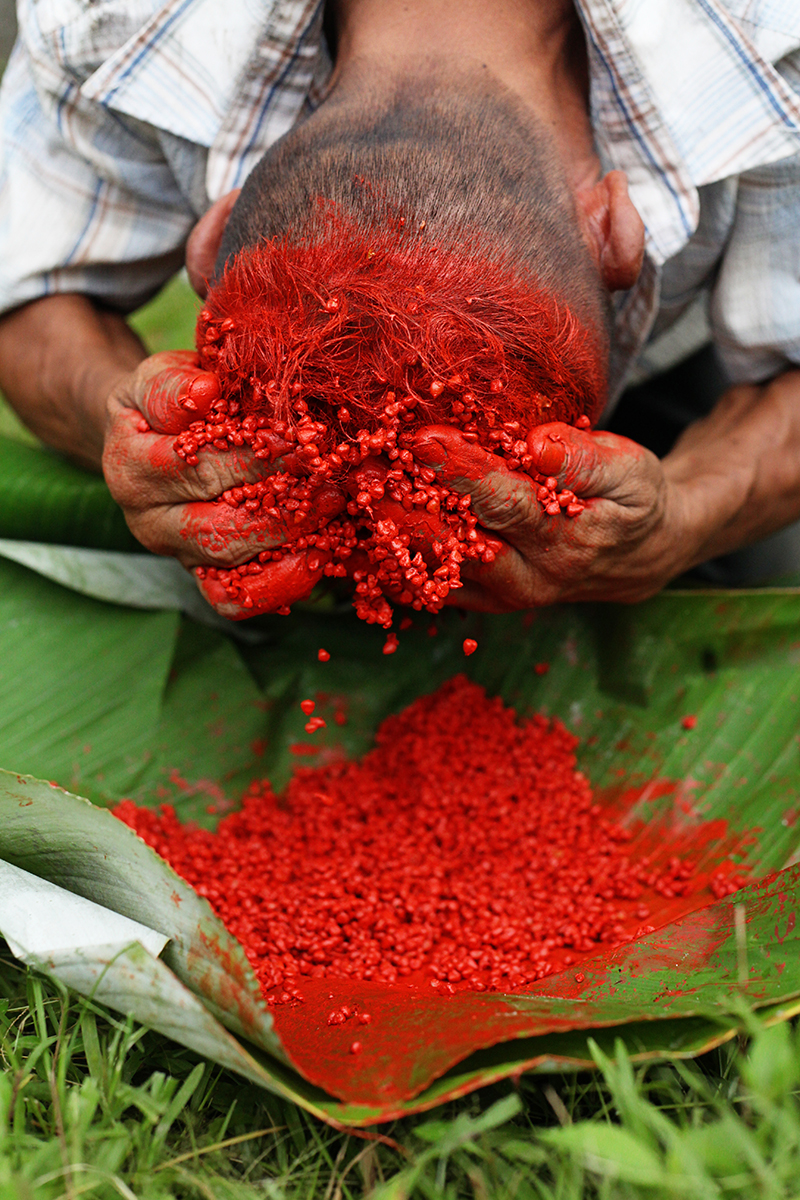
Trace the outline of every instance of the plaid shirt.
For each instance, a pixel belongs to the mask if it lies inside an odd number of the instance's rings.
[[[129,312],[150,297],[181,265],[187,234],[209,203],[241,183],[267,148],[319,103],[331,68],[322,32],[322,0],[26,0],[19,0],[20,35],[0,91],[0,311],[53,292],[79,291]],[[647,251],[639,283],[618,298],[610,384],[613,397],[635,369],[654,370],[687,348],[680,331],[701,309],[732,377],[756,381],[800,360],[800,3],[796,0],[576,0],[589,48],[592,122],[603,168],[625,170],[634,202],[646,225]]]

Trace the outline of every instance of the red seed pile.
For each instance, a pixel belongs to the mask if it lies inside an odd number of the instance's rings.
[[[478,527],[468,498],[436,483],[436,471],[413,458],[413,434],[424,425],[447,424],[535,480],[539,502],[550,516],[578,516],[585,505],[553,478],[536,473],[525,438],[531,426],[558,419],[586,428],[602,408],[604,387],[595,343],[569,310],[488,260],[447,253],[426,243],[421,229],[412,238],[402,217],[369,234],[330,210],[316,239],[264,243],[239,255],[212,290],[197,323],[197,344],[202,367],[216,373],[222,390],[207,420],[196,420],[174,443],[177,453],[193,465],[206,445],[221,450],[245,446],[276,467],[270,478],[224,492],[223,502],[289,529],[284,544],[235,569],[205,568],[205,575],[222,583],[231,599],[248,607],[245,579],[290,554],[308,552],[309,569],[356,580],[355,606],[361,618],[388,627],[393,617],[389,600],[436,613],[460,582],[463,561],[492,562],[502,545]],[[324,515],[318,497],[334,482],[348,495],[345,511]],[[319,525],[308,533],[308,519],[317,516]],[[304,526],[292,538],[292,523]]]
[[[703,889],[691,863],[659,853],[659,866],[627,854],[631,833],[603,814],[575,760],[576,739],[558,722],[536,715],[524,721],[461,675],[382,723],[374,748],[359,761],[339,761],[320,768],[297,768],[285,794],[276,798],[267,781],[251,784],[240,811],[224,818],[215,833],[182,826],[169,805],[156,814],[124,800],[115,811],[209,902],[244,948],[270,1004],[297,998],[304,978],[347,977],[391,983],[418,974],[438,988],[507,989],[535,982],[575,956],[630,939],[648,929],[652,898],[678,896]],[[716,896],[735,890],[743,881],[723,870],[710,886]]]

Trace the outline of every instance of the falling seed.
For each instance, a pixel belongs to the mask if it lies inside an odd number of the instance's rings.
[[[469,656],[477,650],[478,644],[476,640],[468,638],[463,641],[463,651],[465,656]]]

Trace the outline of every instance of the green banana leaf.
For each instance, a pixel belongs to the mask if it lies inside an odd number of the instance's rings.
[[[113,500],[103,479],[72,465],[45,448],[22,443],[11,437],[0,436],[0,537],[115,550],[142,550],[127,527],[122,512]]]
[[[620,1035],[635,1059],[695,1054],[734,1035],[743,998],[776,1021],[800,1010],[800,962],[793,930],[800,894],[799,848],[800,595],[794,592],[664,594],[639,607],[569,606],[539,613],[462,619],[458,613],[416,620],[393,656],[382,655],[384,635],[345,612],[321,611],[258,620],[261,643],[247,646],[175,614],[134,611],[75,595],[11,562],[0,562],[0,764],[12,772],[0,777],[0,858],[170,937],[159,959],[136,944],[107,950],[79,947],[37,964],[79,989],[136,1016],[337,1124],[365,1125],[426,1107],[519,1071],[591,1065],[586,1031],[610,1051]],[[715,823],[693,856],[702,870],[731,855],[755,882],[726,899],[692,912],[666,901],[655,932],[510,995],[463,993],[441,998],[431,989],[324,980],[304,985],[305,1003],[266,1011],[243,954],[200,898],[103,807],[126,795],[142,803],[173,802],[182,817],[211,825],[255,775],[267,775],[280,787],[296,762],[322,761],[335,745],[360,754],[385,716],[462,670],[524,712],[534,709],[557,715],[582,738],[580,761],[607,807],[627,814],[636,847],[656,852],[663,829],[692,841]],[[326,1025],[330,1009],[343,1002],[369,1009],[373,1022],[357,1030],[363,1053],[351,1055],[352,1029]],[[298,700],[311,696],[323,717],[344,708],[348,721],[307,737]],[[479,650],[465,659],[461,642],[476,637]],[[59,787],[87,795],[97,807]],[[320,664],[318,647],[332,656]]]

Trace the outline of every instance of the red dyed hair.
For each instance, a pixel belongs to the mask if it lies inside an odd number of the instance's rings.
[[[198,347],[203,365],[218,373],[224,395],[240,403],[242,412],[292,420],[292,402],[301,396],[312,414],[334,427],[349,419],[337,416],[343,406],[361,426],[377,426],[391,390],[399,400],[415,397],[414,423],[448,423],[454,403],[474,409],[478,433],[485,422],[518,420],[528,426],[556,419],[572,423],[585,413],[594,423],[605,402],[605,377],[597,338],[553,295],[523,280],[505,263],[469,246],[456,252],[428,241],[423,228],[408,229],[402,217],[389,217],[381,229],[365,231],[355,219],[330,206],[312,234],[295,240],[285,236],[243,250],[231,261],[209,295],[197,326]]]

